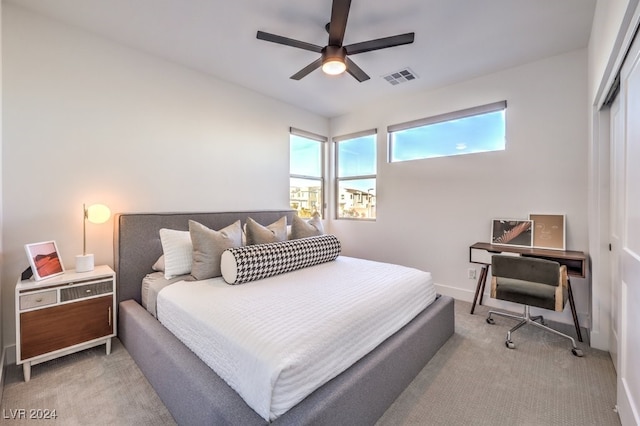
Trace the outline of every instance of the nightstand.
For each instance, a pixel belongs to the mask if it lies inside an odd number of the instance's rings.
[[[102,265],[89,272],[76,273],[73,269],[62,274],[42,281],[19,280],[15,290],[16,334],[16,365],[22,364],[25,382],[30,380],[31,366],[48,360],[103,344],[106,344],[106,355],[111,353],[111,338],[116,335],[115,313],[116,303],[115,273],[109,266]]]

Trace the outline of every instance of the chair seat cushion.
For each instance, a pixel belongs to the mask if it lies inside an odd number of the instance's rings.
[[[517,303],[551,310],[555,310],[555,294],[557,287],[523,280],[498,277],[496,288],[496,298]],[[566,302],[567,295],[565,293],[563,298]]]

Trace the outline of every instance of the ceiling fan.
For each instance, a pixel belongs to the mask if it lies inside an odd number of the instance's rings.
[[[408,33],[361,42],[343,46],[343,41],[345,33],[351,0],[333,0],[331,16],[331,20],[325,27],[329,35],[328,43],[325,47],[261,31],[256,32],[258,39],[320,53],[322,56],[290,77],[295,80],[301,79],[316,69],[321,67],[324,72],[331,75],[336,75],[346,71],[361,83],[371,78],[348,57],[352,55],[407,44],[414,43],[414,32]]]

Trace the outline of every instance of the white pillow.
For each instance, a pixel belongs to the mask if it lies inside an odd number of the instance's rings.
[[[179,275],[190,274],[192,266],[192,255],[193,249],[189,231],[181,231],[163,228],[159,232],[163,250],[165,267],[164,274],[167,280]]]

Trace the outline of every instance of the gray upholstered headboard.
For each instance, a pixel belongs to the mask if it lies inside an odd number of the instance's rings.
[[[274,222],[283,216],[287,216],[287,223],[290,224],[295,211],[291,210],[276,210],[272,211],[216,212],[210,213],[124,213],[115,215],[114,238],[114,265],[116,273],[117,295],[118,303],[124,300],[133,299],[141,304],[141,285],[143,277],[152,271],[151,267],[162,253],[162,248],[159,235],[159,229],[164,228],[188,231],[188,219],[194,220],[212,229],[217,230],[225,227],[240,219],[243,226],[248,216],[265,226]]]

